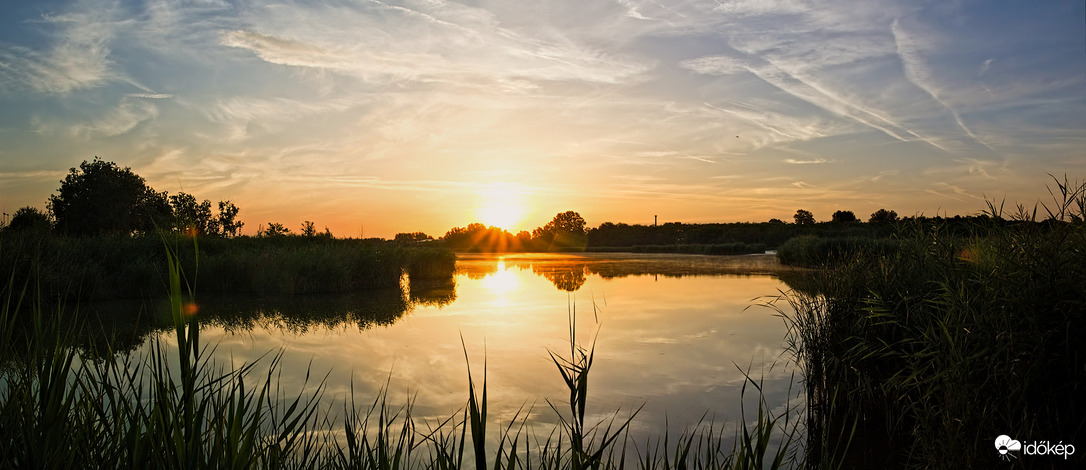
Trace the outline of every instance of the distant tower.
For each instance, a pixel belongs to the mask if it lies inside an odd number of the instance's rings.
[[[658,222],[657,219],[658,216],[656,215],[654,215],[654,226],[655,226],[659,225],[656,223]]]

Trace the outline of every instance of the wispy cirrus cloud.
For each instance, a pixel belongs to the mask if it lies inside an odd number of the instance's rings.
[[[410,81],[450,83],[531,80],[569,80],[605,83],[616,83],[632,79],[646,70],[650,65],[575,41],[555,31],[543,36],[528,36],[502,26],[489,11],[448,2],[407,2],[396,5],[375,1],[368,4],[348,7],[303,7],[299,5],[284,5],[252,12],[248,28],[224,32],[221,37],[222,45],[249,50],[267,62],[289,66],[321,69],[355,76],[368,82],[387,83],[406,80]],[[334,38],[327,35],[328,29],[336,31]]]
[[[111,137],[124,134],[134,129],[141,123],[156,118],[159,113],[157,106],[145,99],[131,98],[121,99],[119,104],[111,110],[95,120],[75,125],[71,129],[72,134],[83,137],[88,137],[96,135]]]
[[[734,15],[740,17],[773,14],[781,15],[784,14],[797,14],[810,11],[810,7],[803,2],[795,0],[739,0],[733,1],[713,0],[716,4],[713,10],[730,15]]]
[[[748,102],[733,101],[719,104],[702,103],[715,117],[728,116],[749,123],[766,132],[747,139],[754,141],[756,146],[765,146],[779,143],[812,139],[828,136],[841,131],[841,126],[833,124],[818,116],[800,116],[773,110],[774,106],[770,103],[761,103],[755,104]],[[735,133],[747,133],[741,130]]]
[[[89,9],[58,15],[48,15],[36,21],[39,25],[50,32],[52,37],[48,49],[40,50],[17,46],[0,44],[0,88],[14,92],[26,87],[41,93],[65,94],[77,90],[101,86],[110,81],[124,79],[110,58],[109,42],[112,34],[112,20],[109,16],[109,11],[98,11]]]
[[[339,97],[320,100],[306,100],[278,97],[244,97],[236,96],[216,100],[208,105],[201,102],[199,110],[212,122],[223,124],[238,123],[256,123],[289,122],[301,120],[317,115],[330,112],[341,112],[370,101],[365,96]]]
[[[922,137],[912,130],[893,120],[886,114],[834,89],[832,85],[822,83],[817,79],[799,72],[789,70],[763,57],[753,55],[746,59],[740,59],[718,56],[701,58],[690,61],[682,62],[684,66],[698,73],[717,75],[731,74],[741,70],[748,72],[785,93],[837,116],[844,117],[901,141],[916,139],[923,140],[941,148],[938,144]]]
[[[971,139],[991,150],[989,146],[978,137],[963,121],[959,113],[941,96],[941,92],[934,83],[933,73],[921,54],[926,45],[911,34],[907,33],[901,25],[899,18],[892,22],[891,27],[897,51],[903,65],[906,78],[912,83],[925,92],[941,106],[951,114],[958,127]],[[990,65],[990,61],[986,61],[984,65]],[[931,37],[930,33],[924,37]]]
[[[821,164],[830,162],[829,160],[822,158],[817,158],[805,160],[795,159],[790,158],[783,160],[786,163],[796,165]]]

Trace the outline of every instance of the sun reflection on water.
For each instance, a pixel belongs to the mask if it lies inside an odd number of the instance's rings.
[[[521,280],[517,273],[507,267],[503,258],[499,258],[497,262],[497,271],[481,279],[480,284],[487,290],[502,300],[507,295],[517,291],[521,288]]]

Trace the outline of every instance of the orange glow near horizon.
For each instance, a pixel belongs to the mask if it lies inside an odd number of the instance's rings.
[[[476,215],[484,225],[496,227],[515,233],[523,228],[519,227],[524,221],[528,211],[528,205],[524,197],[523,191],[507,183],[495,183],[480,188],[477,192],[479,203],[476,210]]]

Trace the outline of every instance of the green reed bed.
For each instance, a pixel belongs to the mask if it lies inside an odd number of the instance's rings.
[[[554,352],[550,355],[569,392],[568,401],[548,401],[560,420],[557,428],[540,431],[527,423],[527,411],[495,429],[487,413],[487,385],[484,361],[481,382],[476,382],[467,355],[469,388],[464,409],[439,423],[421,422],[411,417],[412,402],[392,406],[382,391],[369,403],[356,403],[354,392],[339,411],[324,404],[324,379],[306,378],[307,392],[279,388],[280,354],[265,356],[266,369],[251,363],[231,370],[215,362],[207,345],[200,341],[199,316],[193,313],[195,271],[187,267],[178,247],[167,245],[165,260],[173,332],[152,342],[148,355],[108,354],[86,357],[70,344],[80,320],[78,310],[65,322],[55,320],[71,310],[44,306],[32,283],[8,282],[0,318],[0,468],[313,468],[404,469],[411,468],[576,469],[781,468],[795,464],[796,423],[790,420],[793,407],[773,413],[753,378],[747,382],[759,395],[756,417],[744,417],[734,437],[713,423],[700,423],[671,442],[667,436],[639,447],[627,438],[628,426],[637,413],[599,423],[586,422],[589,377],[595,349],[578,345],[575,312],[571,311],[569,355]],[[208,244],[199,244],[200,270],[207,268],[202,256]],[[16,322],[26,321],[29,307],[30,328],[14,328]]]
[[[451,279],[455,267],[455,253],[439,247],[413,247],[380,240],[335,239],[320,237],[214,238],[199,239],[200,255],[198,259],[192,250],[179,252],[177,262],[187,271],[194,274],[187,280],[203,292],[258,293],[277,293],[284,294],[352,291],[399,286],[404,273],[417,280]],[[43,295],[48,298],[62,297],[84,299],[141,298],[160,295],[167,290],[166,259],[159,236],[108,236],[79,238],[37,234],[12,233],[3,240],[6,248],[0,255],[0,272],[12,273],[21,281],[33,280]]]
[[[66,314],[63,309],[47,310],[37,298],[27,300],[25,286],[7,298],[1,316],[4,327],[26,317],[17,313],[23,302],[31,302],[33,325],[18,341],[5,341],[0,349],[0,468],[278,468],[285,458],[303,464],[313,459],[320,440],[314,437],[316,401],[285,397],[278,388],[272,374],[254,381],[248,377],[252,365],[224,372],[208,360],[206,347],[200,344],[196,322],[186,311],[177,262],[170,256],[170,296],[175,325],[176,355],[171,357],[164,343],[154,342],[147,357],[112,356],[100,361],[88,361],[69,344],[74,328],[63,330],[55,317]],[[276,368],[278,357],[270,358],[272,371]],[[29,346],[26,354],[13,344]]]
[[[790,326],[790,344],[804,373],[808,397],[808,466],[820,468],[986,468],[999,462],[993,439],[1003,434],[1022,439],[1076,442],[1086,428],[1086,349],[1082,341],[1086,318],[1086,185],[1074,186],[1058,181],[1055,202],[1041,207],[1044,220],[1021,209],[1016,220],[1005,220],[998,207],[989,205],[990,226],[978,227],[979,236],[949,236],[939,224],[902,227],[892,252],[861,244],[836,263],[805,274],[780,301],[789,303],[795,314],[786,316]],[[1052,465],[1064,462],[1033,459],[1028,465]]]
[[[778,258],[782,264],[786,265],[806,267],[819,267],[831,264],[837,264],[852,257],[858,253],[862,253],[866,256],[880,256],[892,253],[896,251],[900,242],[896,239],[865,237],[821,237],[810,235],[805,235],[790,239],[778,248]]]

